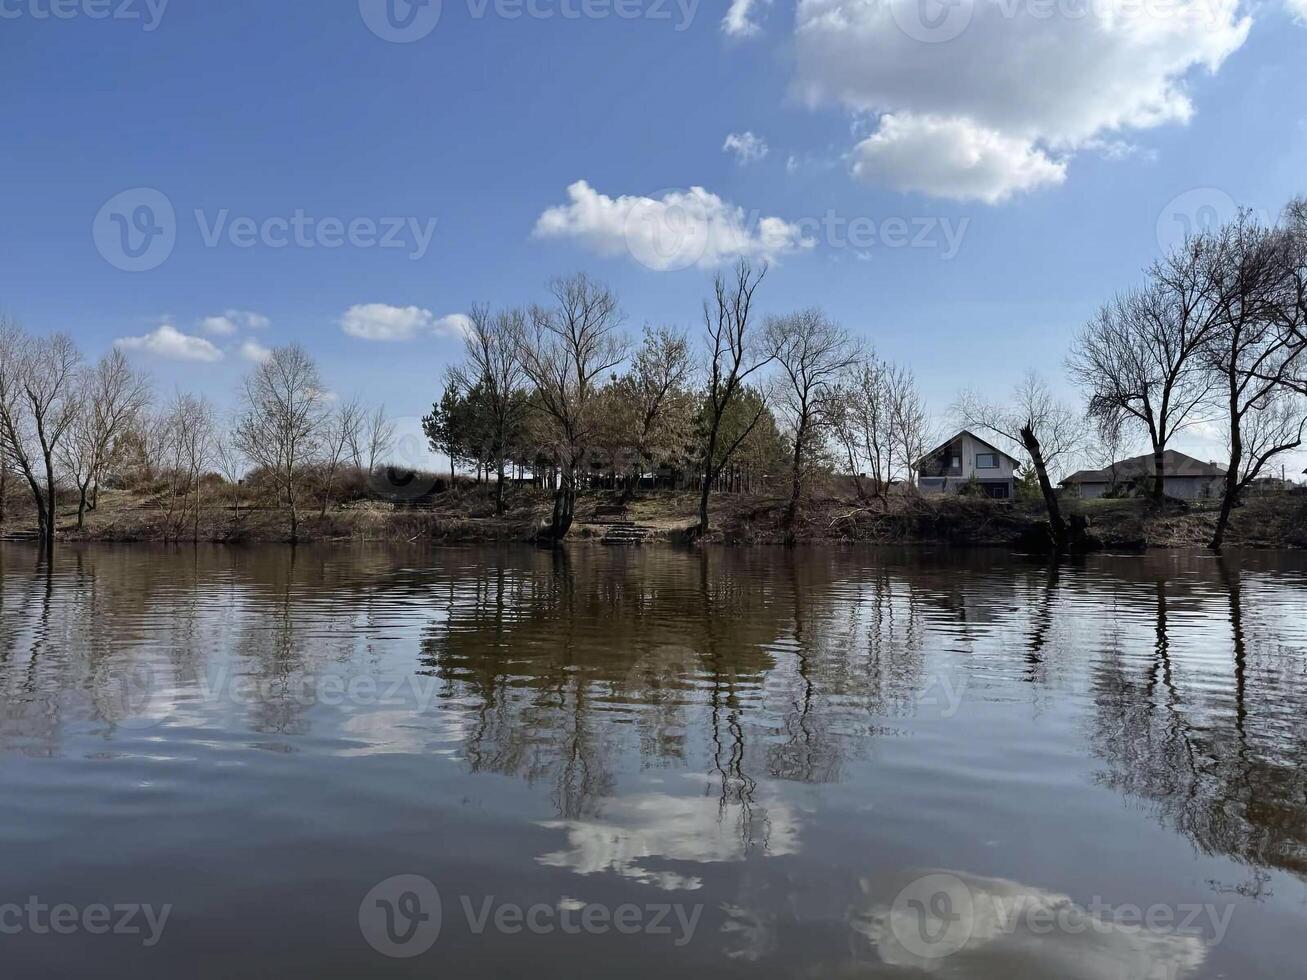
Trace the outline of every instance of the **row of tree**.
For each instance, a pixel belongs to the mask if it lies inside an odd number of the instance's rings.
[[[216,472],[233,485],[251,476],[269,486],[289,512],[291,539],[298,536],[304,484],[312,479],[325,513],[340,471],[347,466],[369,473],[381,464],[394,442],[394,428],[383,407],[369,408],[357,400],[340,403],[323,383],[316,365],[302,347],[278,347],[246,377],[237,413],[225,424],[208,400],[182,391],[159,403],[149,378],[115,348],[89,365],[68,335],[33,336],[9,320],[0,323],[0,524],[4,524],[11,480],[25,485],[36,513],[39,538],[48,547],[53,545],[60,488],[77,493],[78,528],[98,505],[101,488],[111,484],[150,487],[162,497],[167,535],[179,536],[189,524],[197,536],[205,476]]]
[[[1300,448],[1307,437],[1307,198],[1291,201],[1275,223],[1264,223],[1247,211],[1229,223],[1200,231],[1146,268],[1143,284],[1108,301],[1075,337],[1068,360],[1069,375],[1087,396],[1083,412],[1057,399],[1039,378],[1029,374],[1008,400],[996,402],[973,393],[963,394],[953,409],[959,421],[990,434],[1029,461],[1046,503],[1055,540],[1061,548],[1072,545],[1073,530],[1064,521],[1052,480],[1070,459],[1089,459],[1108,469],[1135,445],[1147,444],[1153,462],[1148,494],[1157,505],[1165,499],[1165,454],[1180,433],[1197,426],[1224,432],[1230,454],[1210,548],[1220,551],[1233,513],[1249,488],[1274,460]]]
[[[473,309],[465,362],[451,372],[446,393],[425,423],[433,449],[499,473],[501,513],[505,461],[524,471],[557,473],[552,536],[564,536],[572,520],[577,488],[605,469],[632,486],[649,470],[688,474],[700,491],[699,530],[707,531],[709,496],[746,450],[769,480],[785,473],[788,485],[787,525],[794,526],[811,473],[820,466],[846,468],[861,498],[884,497],[893,480],[911,481],[935,430],[910,370],[880,360],[817,309],[763,318],[755,313],[755,293],[766,274],[742,261],[729,276],[717,276],[698,347],[671,328],[650,329],[629,358],[616,296],[584,275],[553,283],[553,304],[493,313],[486,306]],[[987,433],[1028,463],[1029,478],[1046,502],[1055,543],[1066,548],[1074,535],[1061,513],[1055,479],[1075,459],[1110,465],[1142,439],[1153,455],[1152,498],[1163,501],[1165,452],[1180,432],[1198,424],[1225,430],[1231,455],[1212,547],[1219,549],[1241,496],[1274,459],[1302,446],[1307,425],[1307,200],[1296,200],[1273,225],[1260,223],[1250,214],[1195,235],[1146,269],[1145,283],[1107,303],[1076,337],[1069,359],[1070,376],[1086,394],[1086,410],[1061,402],[1042,379],[1029,373],[1005,401],[965,392],[952,407],[955,421]]]
[[[617,296],[584,273],[551,283],[549,302],[521,308],[472,307],[463,360],[449,371],[445,392],[423,424],[430,446],[450,459],[495,477],[496,512],[504,514],[509,474],[554,488],[548,534],[556,541],[568,534],[581,490],[602,485],[630,494],[651,476],[699,493],[699,531],[707,532],[713,491],[785,485],[785,524],[793,529],[816,472],[844,468],[862,500],[885,499],[892,483],[914,481],[916,463],[934,442],[930,415],[910,370],[881,359],[817,308],[764,318],[754,303],[767,271],[743,261],[715,279],[697,340],[672,327],[648,327],[632,349]],[[1269,226],[1245,213],[1226,226],[1201,232],[1150,266],[1143,285],[1113,299],[1078,333],[1069,358],[1070,375],[1086,392],[1088,414],[1059,400],[1042,380],[1029,374],[1003,402],[965,392],[952,408],[957,422],[984,431],[1028,462],[1059,547],[1072,543],[1055,488],[1056,477],[1072,459],[1114,460],[1136,439],[1146,439],[1154,459],[1153,498],[1165,497],[1164,454],[1179,432],[1200,423],[1220,424],[1229,436],[1230,462],[1212,546],[1218,549],[1241,496],[1273,459],[1302,445],[1307,424],[1307,201],[1299,199]],[[109,475],[132,471],[166,483],[170,527],[176,511],[198,519],[191,491],[215,468],[233,483],[252,473],[269,485],[289,514],[291,539],[298,537],[306,478],[313,476],[324,513],[343,467],[373,472],[395,441],[384,411],[332,398],[310,356],[301,347],[280,347],[247,376],[235,419],[223,426],[206,400],[179,393],[157,410],[149,381],[116,349],[88,366],[67,336],[34,337],[7,322],[0,325],[0,521],[11,474],[28,487],[44,541],[53,541],[58,485],[76,488],[79,526]]]
[[[855,474],[860,494],[883,493],[893,478],[911,477],[913,463],[925,449],[928,414],[910,372],[880,360],[817,309],[763,318],[755,310],[755,295],[767,272],[741,261],[729,275],[719,275],[704,309],[700,343],[670,327],[647,327],[633,352],[624,334],[618,299],[608,288],[582,275],[553,282],[551,304],[496,311],[481,305],[470,310],[465,359],[449,372],[445,393],[423,423],[433,450],[497,476],[497,509],[503,514],[507,467],[549,480],[556,489],[549,533],[556,541],[566,535],[574,517],[577,491],[598,482],[632,491],[648,475],[666,474],[672,486],[695,487],[700,495],[699,530],[708,531],[710,494],[723,487],[749,489],[784,478],[788,493],[786,524],[793,527],[813,472],[831,464],[834,445]]]
[[[1247,212],[1226,225],[1201,232],[1149,267],[1145,284],[1108,302],[1076,339],[1070,361],[1071,373],[1087,393],[1090,415],[1111,443],[1123,429],[1145,435],[1154,458],[1153,497],[1163,499],[1163,455],[1177,433],[1200,422],[1221,422],[1227,436],[1230,455],[1220,511],[1211,546],[1218,551],[1240,496],[1276,457],[1302,446],[1307,420],[1307,198],[1290,202],[1278,222],[1266,225]]]

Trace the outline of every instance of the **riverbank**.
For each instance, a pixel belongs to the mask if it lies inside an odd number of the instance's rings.
[[[730,544],[779,544],[788,542],[851,542],[1037,548],[1046,535],[1042,506],[1033,502],[1004,502],[967,498],[926,498],[904,494],[883,502],[824,495],[811,500],[791,535],[783,525],[785,502],[781,497],[721,494],[713,497],[711,542]],[[510,492],[508,514],[496,518],[489,487],[470,487],[438,496],[429,504],[408,507],[368,498],[300,512],[300,540],[458,543],[531,540],[548,521],[552,497],[546,492],[522,487]],[[60,538],[69,541],[138,541],[197,540],[228,543],[282,542],[289,538],[289,513],[239,496],[218,496],[200,506],[198,523],[193,507],[168,506],[162,497],[120,491],[103,493],[98,509],[88,512],[84,529],[77,529],[75,508],[60,507]],[[1159,511],[1143,500],[1066,501],[1066,514],[1084,516],[1092,536],[1104,547],[1117,550],[1203,545],[1209,539],[1216,515],[1215,502],[1171,503]],[[698,498],[691,492],[649,492],[623,504],[615,494],[599,492],[582,496],[570,539],[688,543],[695,538]],[[1282,495],[1251,499],[1235,513],[1228,540],[1236,547],[1307,548],[1307,496]],[[22,535],[28,525],[20,516],[6,524],[5,533]]]

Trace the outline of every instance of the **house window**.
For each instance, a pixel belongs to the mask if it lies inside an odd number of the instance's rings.
[[[976,469],[998,469],[998,456],[994,453],[978,453],[976,456]]]

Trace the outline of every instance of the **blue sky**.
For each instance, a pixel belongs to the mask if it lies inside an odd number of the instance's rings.
[[[443,367],[459,354],[454,316],[477,300],[509,305],[541,300],[548,278],[584,269],[617,289],[633,333],[646,321],[695,328],[714,267],[744,253],[774,266],[759,300],[768,313],[819,304],[890,357],[911,364],[938,415],[966,385],[1005,390],[1032,366],[1060,385],[1069,337],[1102,300],[1133,282],[1181,222],[1245,205],[1271,212],[1307,186],[1307,29],[1296,22],[1305,0],[1239,6],[1231,0],[1149,0],[1157,8],[1107,28],[1123,0],[956,0],[949,8],[892,0],[739,0],[727,3],[655,0],[534,0],[535,17],[513,0],[443,0],[433,27],[430,9],[395,8],[429,33],[401,44],[386,39],[385,0],[225,0],[52,0],[1,0],[0,307],[35,331],[67,330],[94,356],[121,339],[164,387],[196,388],[226,406],[258,349],[294,340],[310,348],[334,390],[383,402],[399,418],[419,417],[437,396]],[[172,207],[172,250],[144,271],[123,271],[122,222],[131,237],[141,200]],[[278,248],[297,213],[309,231]],[[354,222],[353,242],[325,248]],[[392,226],[397,247],[378,247]]]

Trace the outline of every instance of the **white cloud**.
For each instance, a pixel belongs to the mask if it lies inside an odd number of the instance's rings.
[[[234,335],[243,329],[255,330],[268,328],[271,322],[266,316],[255,312],[230,309],[223,314],[204,318],[201,322],[202,328],[207,332],[215,335],[224,336]]]
[[[154,331],[143,336],[119,338],[114,345],[122,349],[146,352],[166,359],[183,361],[216,362],[223,359],[223,353],[206,339],[185,334],[168,324],[163,324]]]
[[[346,334],[360,339],[386,342],[411,340],[422,335],[458,337],[466,334],[469,324],[468,318],[463,314],[453,314],[437,317],[429,310],[414,306],[400,307],[379,303],[352,305],[341,318],[340,325]]]
[[[659,197],[632,196],[608,197],[581,180],[567,187],[570,203],[547,209],[538,219],[533,234],[540,238],[572,238],[599,254],[609,256],[627,254],[656,272],[692,267],[711,268],[740,257],[768,260],[810,248],[815,244],[798,225],[779,218],[750,214],[700,187],[663,192]]]
[[[272,350],[260,344],[255,340],[247,338],[239,348],[239,355],[246,360],[255,363],[264,363],[272,357]]]
[[[719,800],[705,795],[640,794],[608,802],[600,819],[543,822],[546,829],[566,831],[568,847],[536,858],[541,865],[567,869],[579,875],[614,874],[665,890],[695,890],[702,887],[702,878],[661,867],[671,862],[701,864],[740,862],[748,857],[736,825],[741,818],[764,822],[768,829],[768,854],[775,857],[799,853],[801,841],[800,814],[765,783],[758,787],[750,816],[735,814],[733,820],[724,820]]]
[[[759,33],[761,28],[755,13],[760,6],[769,4],[772,0],[731,0],[728,10],[721,23],[721,30],[728,36],[738,38],[750,37]]]
[[[906,120],[915,120],[910,135],[920,142],[931,119],[934,145],[952,139],[960,144],[949,158],[961,171],[954,180],[937,171],[931,182],[977,188],[980,199],[995,199],[1049,183],[1060,158],[1112,133],[1187,121],[1195,111],[1186,86],[1193,71],[1217,72],[1225,59],[1243,44],[1251,24],[1237,0],[1175,0],[1166,4],[1141,4],[1134,0],[1112,0],[1052,7],[1001,0],[963,0],[945,9],[942,18],[925,18],[920,0],[799,0],[796,16],[796,92],[811,105],[838,103],[854,112],[889,113],[899,120],[898,140],[909,139]],[[888,137],[870,148],[878,154],[889,154]],[[1005,164],[1012,166],[1009,180],[999,180]],[[973,162],[980,141],[984,166]]]
[[[768,155],[769,148],[765,140],[750,131],[746,131],[742,133],[729,133],[722,146],[723,151],[735,154],[737,162],[742,165],[760,161]]]
[[[1299,22],[1307,23],[1307,0],[1285,0],[1285,5],[1290,14],[1294,16]]]
[[[981,200],[995,205],[1015,193],[1064,181],[1066,162],[1054,160],[1028,142],[977,126],[964,119],[941,119],[890,114],[882,117],[879,130],[854,147],[852,171],[861,180],[903,191],[914,191],[957,200]]]

